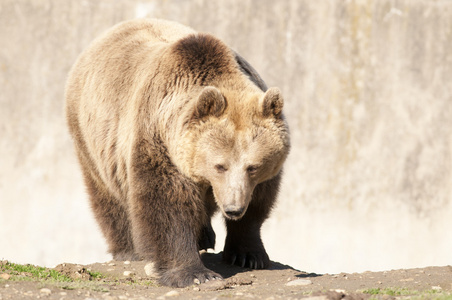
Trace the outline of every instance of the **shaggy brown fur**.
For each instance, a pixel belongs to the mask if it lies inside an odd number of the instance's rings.
[[[282,166],[289,150],[288,128],[282,113],[283,100],[277,88],[268,89],[256,72],[245,60],[219,40],[209,34],[201,34],[176,23],[160,20],[135,20],[119,24],[95,41],[82,53],[71,71],[66,88],[66,110],[69,129],[72,134],[95,216],[109,244],[109,250],[115,259],[146,259],[154,262],[160,274],[162,284],[181,287],[192,284],[196,278],[201,282],[222,277],[202,265],[198,250],[215,247],[215,234],[210,223],[211,216],[220,208],[225,217],[228,232],[223,257],[226,262],[254,268],[266,268],[270,263],[260,237],[260,227],[269,214],[275,200],[279,186]]]

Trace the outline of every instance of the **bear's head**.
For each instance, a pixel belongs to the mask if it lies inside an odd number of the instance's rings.
[[[278,88],[271,88],[264,92],[260,91],[251,95],[238,92],[221,91],[215,87],[208,86],[203,88],[198,97],[191,118],[195,134],[191,136],[191,142],[195,145],[191,154],[191,172],[194,177],[212,187],[215,199],[225,217],[234,220],[240,219],[245,213],[251,200],[254,189],[259,184],[276,176],[280,171],[289,151],[289,135],[287,125],[282,114],[283,99]]]

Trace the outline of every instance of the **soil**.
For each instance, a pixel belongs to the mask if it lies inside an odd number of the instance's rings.
[[[270,270],[250,270],[221,263],[221,254],[205,253],[201,256],[206,266],[222,275],[225,279],[221,281],[214,281],[181,289],[162,286],[158,285],[154,277],[146,275],[145,270],[146,262],[133,262],[113,261],[83,266],[71,264],[57,265],[56,270],[76,280],[72,282],[32,281],[11,280],[7,273],[0,274],[0,300],[11,299],[82,299],[86,300],[97,299],[113,300],[142,299],[296,299],[307,298],[313,300],[338,299],[363,299],[374,298],[385,299],[410,297],[452,299],[452,266],[433,267],[376,272],[329,274],[318,274],[302,272],[280,263],[272,262]],[[101,278],[96,278],[98,273],[102,274]]]

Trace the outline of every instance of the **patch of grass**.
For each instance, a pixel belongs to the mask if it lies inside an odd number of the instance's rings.
[[[370,288],[372,289],[367,289],[363,291],[363,293],[372,295],[376,295],[381,294],[381,289],[379,288]]]
[[[439,290],[431,290],[423,291],[413,290],[409,290],[405,288],[387,288],[383,289],[379,288],[372,288],[363,291],[363,293],[372,295],[373,296],[396,296],[394,297],[401,296],[409,296],[410,299],[422,300],[426,299],[443,300],[452,300],[452,294]],[[369,299],[378,299],[378,297],[372,297]]]
[[[373,295],[379,295],[398,296],[402,296],[415,295],[420,293],[417,291],[412,291],[405,288],[383,288],[385,289],[377,288],[373,288],[365,290],[364,289],[363,293]]]
[[[17,264],[9,262],[2,262],[0,265],[0,273],[6,273],[11,276],[10,280],[17,280],[19,281],[24,280],[28,280],[32,281],[34,280],[38,281],[47,280],[58,282],[71,282],[72,280],[71,278],[56,271],[47,268],[31,265],[29,264],[25,265]]]
[[[140,285],[151,287],[157,287],[159,286],[157,282],[152,280],[145,280],[139,283],[142,284]]]
[[[91,277],[92,280],[99,280],[105,277],[102,273],[94,271],[89,271],[89,270],[87,271]]]

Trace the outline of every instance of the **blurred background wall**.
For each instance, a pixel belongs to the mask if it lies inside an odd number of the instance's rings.
[[[269,86],[280,86],[286,98],[285,112],[291,128],[292,150],[285,167],[285,176],[277,207],[263,229],[263,239],[271,258],[308,272],[335,273],[452,264],[452,1],[390,0],[321,1],[221,0],[98,0],[0,0],[0,257],[17,262],[51,266],[63,262],[87,263],[110,260],[104,241],[90,211],[81,176],[64,119],[64,86],[68,71],[78,55],[92,39],[120,21],[140,17],[166,18],[186,24],[198,30],[215,34],[244,56],[260,73]],[[216,218],[217,252],[223,248],[224,231],[220,218]]]

